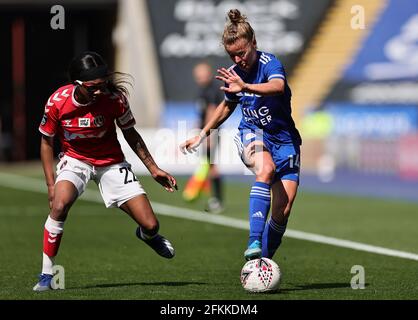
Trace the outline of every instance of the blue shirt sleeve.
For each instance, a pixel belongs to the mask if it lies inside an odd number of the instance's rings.
[[[284,68],[281,62],[274,58],[266,64],[264,69],[264,73],[267,80],[268,81],[275,78],[286,80],[286,76]]]

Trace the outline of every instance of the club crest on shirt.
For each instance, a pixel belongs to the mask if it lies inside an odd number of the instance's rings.
[[[104,122],[104,116],[102,115],[98,115],[100,116],[96,116],[93,121],[93,122],[96,127],[100,127],[103,126]]]
[[[90,127],[90,119],[88,118],[79,118],[78,121],[78,126],[81,127]]]
[[[71,119],[65,119],[67,120],[63,120],[63,126],[67,127],[71,127],[72,126],[71,121]]]

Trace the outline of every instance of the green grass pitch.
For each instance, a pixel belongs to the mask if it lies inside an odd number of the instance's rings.
[[[142,299],[146,300],[173,299],[199,300],[204,299],[278,300],[285,299],[418,299],[417,261],[408,260],[285,237],[281,247],[274,258],[283,272],[281,290],[273,294],[249,294],[242,289],[239,278],[248,231],[206,223],[159,215],[161,233],[171,240],[176,249],[176,257],[172,260],[163,259],[135,237],[135,223],[119,209],[106,209],[102,204],[78,200],[70,212],[56,263],[65,267],[65,289],[41,293],[31,292],[40,271],[43,227],[48,210],[45,194],[0,187],[0,299]],[[302,192],[298,196],[288,227],[293,229],[400,250],[417,253],[418,205],[404,202],[343,196],[334,196]],[[226,186],[226,211],[224,215],[247,220],[248,194],[251,186],[229,181]],[[199,210],[204,206],[204,197],[193,203],[186,203],[182,200],[180,191],[174,194],[167,193],[149,177],[142,177],[141,180],[152,201]],[[366,289],[353,291],[349,283],[353,276],[350,272],[352,265],[362,265],[365,269]],[[185,179],[179,179],[180,188],[184,187]]]

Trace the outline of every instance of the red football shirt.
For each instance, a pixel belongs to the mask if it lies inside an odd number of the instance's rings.
[[[96,101],[87,105],[82,105],[76,102],[74,98],[74,85],[70,84],[60,88],[51,95],[45,106],[45,112],[41,123],[38,130],[43,134],[51,137],[58,134],[64,154],[95,166],[105,166],[120,162],[124,160],[124,156],[117,138],[115,120],[119,128],[126,129],[135,126],[135,121],[126,99],[123,95],[113,94],[108,94],[100,96]]]

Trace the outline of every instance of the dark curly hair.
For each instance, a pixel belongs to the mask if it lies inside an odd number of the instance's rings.
[[[110,92],[122,94],[128,97],[129,93],[127,86],[128,85],[132,87],[131,81],[132,77],[127,73],[109,71],[107,64],[103,58],[98,53],[90,51],[86,51],[75,57],[74,57],[69,66],[68,71],[69,79],[73,84],[76,80],[83,81],[88,81],[100,78],[106,78],[108,81],[107,88]]]

